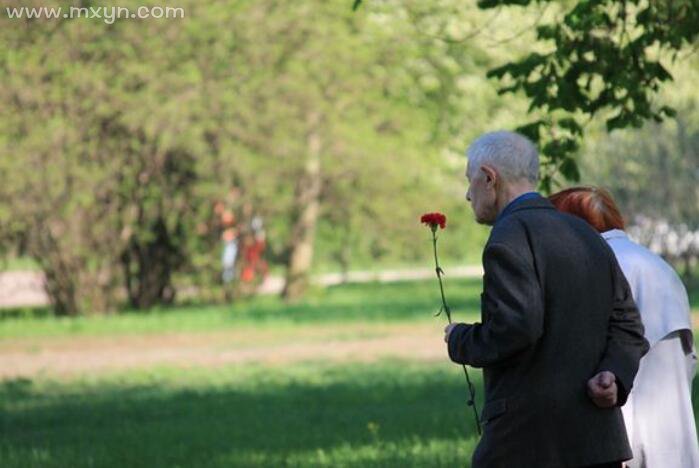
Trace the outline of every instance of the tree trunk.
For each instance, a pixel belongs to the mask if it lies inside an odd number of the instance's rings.
[[[290,241],[290,253],[287,265],[285,285],[281,296],[287,301],[292,301],[301,297],[307,288],[313,257],[315,234],[320,205],[321,178],[320,167],[320,156],[322,143],[319,131],[320,115],[316,112],[309,116],[310,129],[307,139],[308,152],[303,174],[298,181],[295,196],[295,218]]]
[[[162,219],[158,219],[152,228],[153,239],[145,243],[139,243],[134,238],[122,256],[127,292],[131,307],[138,309],[146,309],[161,304],[170,304],[174,298],[174,289],[172,285],[172,273],[180,261],[180,253],[177,247],[173,242]]]
[[[61,271],[61,268],[53,269],[44,266],[43,270],[45,278],[44,287],[52,305],[56,316],[74,316],[79,313],[79,309],[76,298],[76,289],[71,272]]]
[[[78,303],[76,281],[76,270],[64,256],[62,250],[51,233],[50,226],[38,221],[33,243],[30,248],[32,256],[39,263],[44,274],[44,289],[53,307],[55,316],[75,316],[80,312]]]

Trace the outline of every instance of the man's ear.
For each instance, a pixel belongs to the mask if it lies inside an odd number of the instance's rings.
[[[495,185],[495,183],[498,179],[498,174],[496,170],[490,166],[486,165],[481,165],[480,169],[484,174],[486,178],[486,182],[489,184]]]

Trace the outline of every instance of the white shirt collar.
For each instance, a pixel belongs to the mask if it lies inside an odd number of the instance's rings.
[[[601,235],[606,241],[617,238],[626,238],[628,237],[626,233],[622,230],[618,229],[611,229],[613,230],[606,231],[601,233]]]

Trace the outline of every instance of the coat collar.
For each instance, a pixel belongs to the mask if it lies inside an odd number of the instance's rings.
[[[618,229],[613,229],[601,233],[601,235],[604,239],[608,241],[612,239],[621,238],[628,238],[627,234],[622,230]]]
[[[537,193],[528,193],[526,197],[519,198],[514,200],[508,205],[503,210],[498,216],[495,222],[495,224],[513,213],[521,210],[534,209],[555,209],[552,203],[546,198]]]
[[[530,209],[555,209],[554,205],[546,198],[538,194],[537,196],[514,202],[509,211],[509,212],[513,212],[521,210]]]

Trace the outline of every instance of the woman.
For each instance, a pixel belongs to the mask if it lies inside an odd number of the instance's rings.
[[[699,468],[699,449],[691,399],[691,388],[696,366],[689,304],[686,290],[675,271],[661,258],[628,238],[624,231],[624,222],[614,201],[608,192],[597,188],[579,187],[565,190],[553,195],[549,198],[559,210],[581,217],[594,227],[610,245],[630,285],[645,327],[645,336],[651,346],[650,351],[641,361],[632,391],[626,404],[622,409],[634,457],[627,465],[634,468]]]

